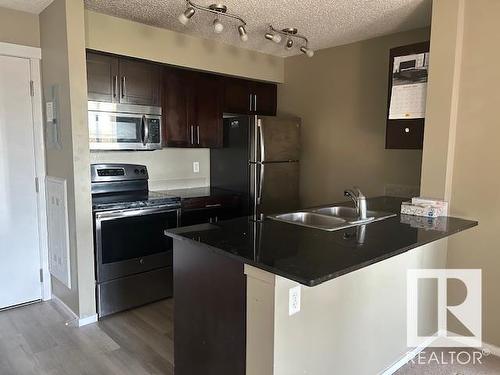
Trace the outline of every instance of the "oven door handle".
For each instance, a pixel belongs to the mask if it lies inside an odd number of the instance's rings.
[[[165,206],[161,207],[155,207],[135,209],[123,210],[117,210],[98,212],[95,215],[96,220],[101,221],[111,220],[116,219],[130,217],[138,216],[142,216],[150,214],[164,213],[173,212],[178,212],[180,209],[180,207]]]

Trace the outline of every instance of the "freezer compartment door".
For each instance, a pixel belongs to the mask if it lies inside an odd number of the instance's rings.
[[[299,162],[284,162],[282,163],[264,163],[256,165],[255,172],[256,172],[255,195],[255,212],[257,216],[263,215],[265,216],[271,214],[299,209]]]
[[[298,161],[300,157],[300,119],[296,118],[268,117],[263,117],[259,116],[257,119],[257,160],[264,162],[293,161]]]

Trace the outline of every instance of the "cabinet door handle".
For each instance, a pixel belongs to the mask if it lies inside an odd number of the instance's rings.
[[[190,131],[191,135],[191,143],[193,146],[194,142],[194,127],[192,124],[190,127],[191,133]]]
[[[252,111],[253,109],[253,94],[249,94],[249,110]]]
[[[200,128],[198,124],[197,126],[197,143],[199,146],[200,142]]]
[[[207,204],[206,203],[205,208],[212,208],[221,207],[221,204],[219,203],[215,204]]]
[[[254,111],[257,112],[257,96],[258,95],[254,94]]]
[[[126,94],[126,77],[124,76],[122,76],[122,84],[121,91],[122,95],[120,96],[123,98],[125,98]]]
[[[112,81],[112,92],[113,98],[115,98],[117,97],[118,87],[118,76],[114,75]]]

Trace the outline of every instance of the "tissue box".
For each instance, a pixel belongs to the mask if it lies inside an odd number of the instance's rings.
[[[420,204],[416,204],[411,201],[407,202],[403,202],[401,206],[401,214],[421,216],[435,218],[433,217],[447,216],[448,207],[447,202],[440,201],[435,204],[430,204],[427,202]]]

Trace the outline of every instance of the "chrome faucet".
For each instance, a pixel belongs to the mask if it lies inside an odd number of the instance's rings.
[[[363,194],[358,187],[353,187],[353,190],[349,189],[344,191],[344,196],[348,197],[353,201],[358,215],[360,220],[366,220],[367,218],[367,211],[366,198]]]

